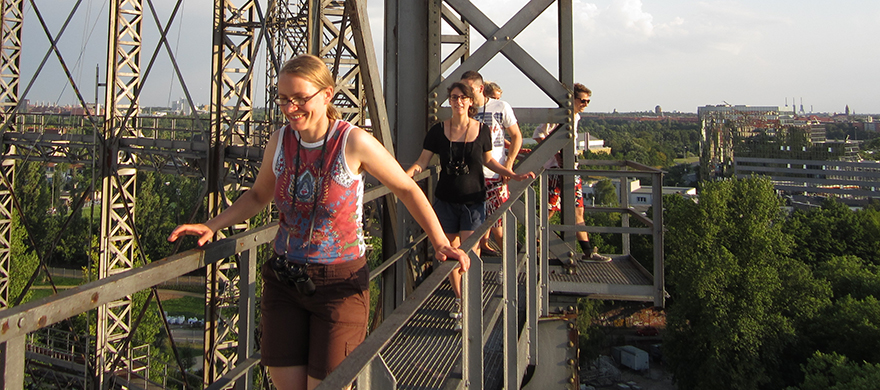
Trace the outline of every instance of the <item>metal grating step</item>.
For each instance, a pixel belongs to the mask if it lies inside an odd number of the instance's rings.
[[[381,353],[391,371],[397,380],[399,389],[437,389],[446,388],[448,380],[461,380],[460,364],[462,351],[461,334],[452,330],[454,320],[447,315],[453,304],[454,295],[448,282],[445,282],[426,303],[408,322]],[[498,383],[502,373],[493,371],[501,368],[501,320],[494,324],[483,323],[486,327],[492,329],[485,348],[486,368],[485,372],[487,388],[495,388],[499,386],[487,386],[492,383]],[[493,317],[484,312],[494,307],[501,298],[500,285],[495,281],[497,272],[487,270],[483,275],[483,290],[482,305],[484,313],[484,321]],[[521,297],[519,301],[524,302],[524,286],[525,276],[521,275],[518,282]],[[524,319],[524,312],[517,317]]]
[[[562,272],[561,268],[551,267],[550,280],[551,282],[555,281],[585,283],[621,284],[638,285],[650,285],[654,282],[651,276],[635,259],[628,255],[609,255],[613,260],[605,263],[591,263],[578,261],[576,265],[576,270],[574,274],[569,274]]]
[[[551,265],[549,279],[551,293],[558,293],[588,296],[599,299],[617,299],[643,301],[653,301],[653,276],[646,270],[630,255],[614,255],[611,262],[600,263],[577,262],[573,275],[569,274],[565,267]]]

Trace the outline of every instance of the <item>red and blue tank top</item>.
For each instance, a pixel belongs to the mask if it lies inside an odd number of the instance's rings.
[[[274,243],[275,252],[281,254],[286,253],[287,260],[298,263],[334,264],[356,260],[364,255],[365,247],[362,222],[364,185],[363,175],[351,172],[347,164],[344,151],[348,136],[355,125],[338,119],[331,127],[326,138],[314,143],[301,142],[298,133],[286,126],[281,130],[273,162],[273,169],[276,179],[274,198],[280,214],[279,228]]]

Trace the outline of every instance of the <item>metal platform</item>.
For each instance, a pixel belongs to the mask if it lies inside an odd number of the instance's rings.
[[[381,354],[397,381],[397,389],[451,389],[460,388],[462,376],[460,363],[462,351],[461,333],[451,330],[455,320],[449,317],[449,312],[452,308],[454,296],[450,284],[446,281],[426,303],[406,324]],[[503,343],[501,336],[503,332],[499,318],[502,293],[500,284],[496,281],[497,271],[489,270],[483,272],[483,292],[482,302],[485,330],[484,360],[487,364],[484,374],[484,386],[488,389],[501,388],[502,379],[501,364]],[[524,298],[525,276],[521,275],[518,279],[518,290]],[[489,266],[489,264],[496,259],[486,259]],[[519,317],[524,319],[524,311]],[[498,269],[491,266],[487,269]]]
[[[551,294],[558,294],[588,296],[595,299],[627,300],[640,301],[653,301],[654,294],[653,276],[630,255],[610,255],[613,261],[602,263],[577,261],[573,267],[564,266],[558,261],[551,260],[550,265],[549,284]],[[574,273],[569,273],[570,268]]]

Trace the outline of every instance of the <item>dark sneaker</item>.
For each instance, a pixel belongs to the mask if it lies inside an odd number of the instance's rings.
[[[611,257],[605,256],[598,253],[598,248],[594,246],[592,250],[590,255],[584,254],[581,259],[582,261],[589,262],[608,262],[612,260]]]

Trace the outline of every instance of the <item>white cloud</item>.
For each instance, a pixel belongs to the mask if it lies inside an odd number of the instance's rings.
[[[647,37],[649,37],[654,34],[653,16],[643,11],[641,0],[615,0],[611,5],[609,11],[609,15],[618,20],[624,27],[626,31]]]

